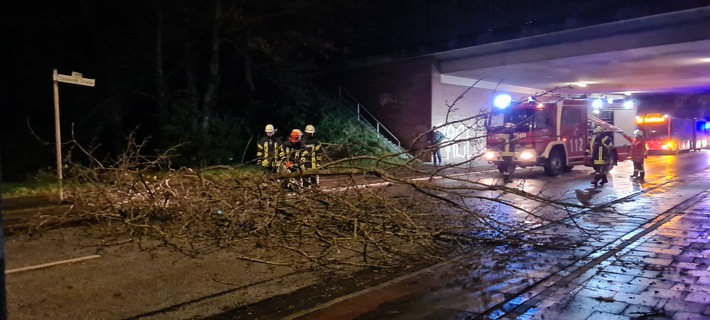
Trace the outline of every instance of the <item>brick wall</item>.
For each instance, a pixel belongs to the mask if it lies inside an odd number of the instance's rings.
[[[415,141],[416,137],[431,127],[431,107],[432,59],[426,58],[362,68],[348,71],[337,76],[340,85],[354,96],[364,107],[378,118],[400,141],[405,149],[421,147],[421,144]]]

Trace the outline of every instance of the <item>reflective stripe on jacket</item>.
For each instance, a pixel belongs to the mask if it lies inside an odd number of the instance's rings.
[[[314,169],[321,166],[323,151],[322,146],[319,140],[313,137],[306,136],[303,141],[304,147],[306,154],[304,157],[304,165],[306,169]]]
[[[607,135],[593,137],[591,142],[592,150],[592,157],[594,165],[603,165],[608,163],[609,159],[609,149],[611,146],[611,138]]]
[[[281,144],[281,139],[274,137],[265,136],[260,138],[257,144],[257,164],[264,167],[274,167],[278,163],[280,155]]]
[[[308,153],[301,142],[293,143],[288,141],[282,145],[280,155],[280,159],[283,163],[287,162],[291,162],[294,166],[302,166],[305,162]]]

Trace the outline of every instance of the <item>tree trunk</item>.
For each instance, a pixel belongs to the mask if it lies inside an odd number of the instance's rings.
[[[245,56],[244,57],[244,75],[249,87],[250,91],[252,94],[256,93],[256,90],[253,78],[252,64],[250,60]]]
[[[185,5],[183,19],[184,17],[184,40],[183,45],[185,64],[185,81],[187,99],[185,108],[197,108],[198,104],[198,96],[196,83],[197,83],[196,77],[194,72],[193,45],[188,31],[188,27],[190,24],[190,9]],[[197,117],[192,119],[192,124],[188,132],[194,132],[197,128]]]
[[[215,1],[214,14],[214,23],[212,29],[211,53],[208,72],[207,85],[205,89],[202,105],[202,111],[203,115],[202,122],[202,134],[206,136],[210,123],[210,116],[217,101],[217,90],[220,80],[219,65],[220,43],[221,45],[220,32],[220,28],[222,16],[220,1]]]
[[[157,21],[155,29],[156,34],[155,49],[154,53],[155,55],[154,65],[155,71],[155,82],[157,98],[158,118],[158,126],[157,131],[159,136],[157,141],[164,141],[168,117],[167,102],[167,91],[165,78],[163,52],[163,31],[164,25],[162,1],[158,1],[157,17]]]

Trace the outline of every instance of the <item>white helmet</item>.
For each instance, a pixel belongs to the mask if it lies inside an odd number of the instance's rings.
[[[598,126],[594,129],[593,133],[599,133],[603,132],[603,130],[601,126]]]
[[[515,127],[515,124],[510,122],[506,122],[508,123],[505,123],[504,127],[508,129],[511,129]]]
[[[271,133],[275,130],[273,125],[271,124],[267,124],[265,128],[265,132],[267,133]]]
[[[637,131],[636,129],[633,133],[635,137],[641,137],[643,136],[643,132],[637,129]]]
[[[312,125],[310,124],[305,127],[305,132],[308,133],[314,133],[315,131],[315,127]]]

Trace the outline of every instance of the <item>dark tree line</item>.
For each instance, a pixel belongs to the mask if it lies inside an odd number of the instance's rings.
[[[74,137],[80,142],[97,147],[96,152],[108,156],[122,152],[128,133],[149,139],[152,147],[159,151],[182,143],[179,161],[187,165],[223,164],[238,161],[253,136],[262,132],[264,124],[273,123],[284,132],[309,123],[318,124],[324,114],[334,111],[326,93],[318,85],[324,78],[318,67],[342,50],[330,38],[329,25],[338,19],[338,11],[350,6],[349,2],[331,3],[327,1],[168,1],[158,0],[134,2],[72,0],[39,5],[17,2],[5,2],[2,6],[2,25],[11,55],[2,88],[2,146],[5,177],[10,178],[52,166],[54,133],[51,71],[56,67],[61,75],[76,71],[96,80],[96,86],[91,88],[60,83],[61,130],[64,141]]]

